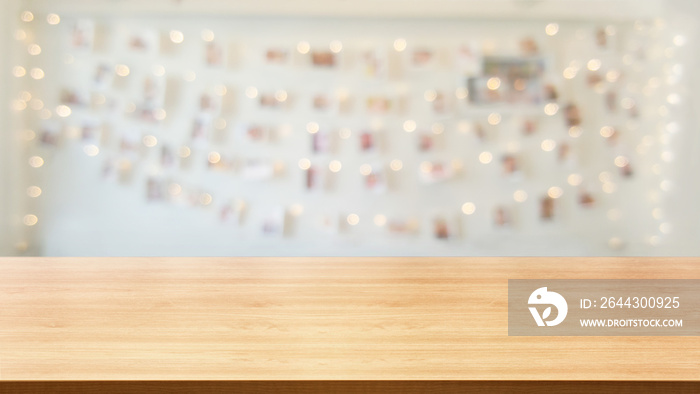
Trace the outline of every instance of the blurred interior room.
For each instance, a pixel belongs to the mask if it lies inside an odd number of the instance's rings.
[[[3,104],[0,108],[0,254],[7,256],[500,256],[700,255],[699,118],[698,91],[698,6],[695,0],[578,1],[556,0],[451,1],[443,0],[226,1],[222,0],[8,0],[0,17],[0,88]]]

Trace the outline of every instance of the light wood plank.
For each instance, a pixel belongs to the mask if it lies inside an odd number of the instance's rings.
[[[696,258],[1,258],[0,263],[0,379],[435,379],[700,380],[700,337],[507,337],[507,279],[547,278],[656,279],[700,279],[700,259]]]

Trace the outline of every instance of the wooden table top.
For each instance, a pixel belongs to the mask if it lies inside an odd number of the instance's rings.
[[[507,332],[507,279],[550,278],[555,279],[700,279],[700,258],[369,258],[0,258],[0,380],[62,379],[241,379],[258,380],[297,379],[638,380],[700,380],[700,337],[508,337]]]

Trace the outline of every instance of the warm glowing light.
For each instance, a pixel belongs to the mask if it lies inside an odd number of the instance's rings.
[[[360,174],[364,176],[370,175],[372,173],[372,169],[371,165],[367,164],[364,164],[360,166]]]
[[[23,40],[27,38],[27,34],[26,34],[25,30],[21,29],[17,29],[14,34],[14,38],[19,41]]]
[[[71,110],[68,106],[64,105],[60,105],[56,107],[55,112],[59,117],[66,117],[70,116],[72,112]]]
[[[347,216],[347,223],[353,226],[358,224],[360,219],[358,215],[353,213]]]
[[[280,102],[283,102],[287,100],[288,95],[286,91],[284,90],[277,90],[275,94],[275,99]]]
[[[169,36],[172,42],[178,44],[183,42],[184,40],[184,35],[181,31],[177,30],[171,30],[169,34]]]
[[[432,171],[433,167],[432,163],[428,161],[423,161],[420,165],[420,171],[423,173],[429,173]]]
[[[329,163],[329,170],[332,172],[336,173],[340,171],[342,167],[342,166],[341,162],[337,160],[334,160]]]
[[[40,46],[36,44],[32,44],[28,46],[27,50],[30,55],[37,55],[41,54],[42,50]]]
[[[443,123],[434,123],[431,127],[431,129],[434,134],[438,134],[438,135],[443,133],[445,128]]]
[[[205,29],[201,31],[201,39],[207,42],[211,42],[214,40],[215,36],[213,31],[209,29]]]
[[[463,87],[462,87],[455,89],[455,95],[457,99],[466,99],[468,96],[468,89]]]
[[[165,119],[167,115],[166,111],[164,109],[160,108],[154,111],[154,115],[153,115],[155,119],[161,121]]]
[[[619,155],[621,156],[617,156],[614,160],[615,165],[621,168],[626,166],[629,164],[629,160],[627,157],[623,156]]]
[[[37,224],[38,220],[37,216],[32,214],[27,214],[29,215],[25,215],[23,219],[23,223],[28,226],[33,226]]]
[[[604,137],[604,138],[608,138],[612,136],[613,135],[615,131],[614,128],[613,128],[609,126],[605,126],[600,129],[600,135]]]
[[[602,185],[602,189],[604,192],[609,194],[615,192],[616,188],[616,186],[614,183],[610,182],[607,182]]]
[[[217,152],[213,151],[208,154],[208,162],[212,164],[216,164],[220,162],[221,158],[221,155]]]
[[[581,136],[581,128],[577,126],[571,126],[569,129],[569,136],[572,138],[577,138]]]
[[[23,138],[27,141],[30,141],[36,138],[36,134],[33,130],[29,129],[27,129],[22,132],[22,134]]]
[[[501,115],[498,113],[492,113],[488,116],[487,120],[490,125],[498,125],[501,121]]]
[[[26,76],[26,70],[24,67],[20,66],[15,66],[14,68],[13,66],[12,72],[13,76],[18,77],[23,77],[25,74]]]
[[[173,196],[177,196],[178,195],[182,192],[182,186],[176,183],[170,183],[167,189],[169,194]]]
[[[394,171],[398,171],[402,169],[403,168],[403,164],[402,161],[398,159],[395,159],[390,162],[390,168]]]
[[[479,154],[479,161],[484,164],[487,164],[491,162],[493,158],[492,154],[490,152],[486,151],[483,152]]]
[[[51,25],[56,25],[60,23],[60,16],[54,13],[51,13],[47,15],[47,23]]]
[[[559,108],[559,106],[555,103],[549,103],[545,105],[544,109],[544,113],[549,116],[553,116],[554,115],[558,112]]]
[[[681,102],[681,98],[679,94],[675,93],[674,93],[667,95],[666,101],[670,104],[675,105],[680,103]]]
[[[664,234],[667,234],[671,232],[671,227],[670,223],[661,223],[659,227],[659,231]]]
[[[546,25],[545,30],[546,34],[549,36],[553,36],[557,34],[559,30],[559,25],[556,23],[550,23]]]
[[[656,236],[653,236],[649,237],[648,241],[650,245],[655,246],[659,244],[660,242],[660,237],[655,235]]]
[[[569,185],[573,186],[577,186],[581,184],[583,180],[582,176],[579,174],[573,173],[575,174],[571,174],[567,177],[567,181]]]
[[[542,141],[541,145],[541,149],[548,152],[554,150],[556,146],[556,142],[554,140],[550,139],[546,139]]]
[[[415,131],[417,126],[415,121],[411,120],[407,120],[403,123],[403,127],[404,131],[408,132],[412,132]]]
[[[12,110],[17,111],[21,111],[27,108],[27,104],[24,100],[16,99],[12,100],[10,106]]]
[[[685,45],[687,41],[686,37],[682,35],[677,35],[673,38],[673,42],[676,46],[680,47]]]
[[[33,21],[34,17],[33,13],[29,11],[23,11],[21,15],[21,20],[24,22],[29,22]]]
[[[399,38],[395,40],[393,44],[393,47],[396,51],[401,52],[405,50],[407,46],[407,42],[406,40],[402,38]]]
[[[298,165],[300,169],[304,170],[308,170],[311,166],[311,164],[310,160],[306,158],[303,158],[298,161]]]
[[[153,147],[157,145],[157,139],[155,136],[151,135],[145,135],[142,140],[143,144],[147,147]]]
[[[224,96],[227,94],[228,90],[226,86],[222,84],[221,84],[214,86],[214,93],[219,96]]]
[[[496,90],[501,86],[501,82],[500,78],[496,77],[492,77],[488,79],[487,84],[487,88],[491,90]]]
[[[611,83],[613,83],[617,81],[621,75],[619,71],[615,70],[611,70],[606,73],[606,80]]]
[[[385,225],[387,223],[387,219],[385,215],[380,214],[376,214],[373,220],[373,221],[375,225],[380,227]]]
[[[434,89],[429,89],[424,92],[424,99],[429,102],[433,102],[437,97],[437,91],[433,90]]]
[[[44,165],[44,159],[39,156],[33,156],[29,158],[29,164],[31,167],[38,168]]]
[[[258,96],[258,92],[257,88],[253,87],[248,87],[245,92],[246,96],[252,99],[252,98],[256,98]]]
[[[44,78],[44,70],[41,69],[37,67],[34,67],[29,73],[30,76],[35,79],[40,79]]]
[[[314,134],[318,132],[320,128],[319,124],[316,122],[310,122],[306,124],[306,129],[309,133]]]
[[[42,191],[40,187],[36,186],[31,186],[27,188],[26,193],[29,197],[34,198],[39,197],[42,193]]]
[[[343,46],[341,42],[342,41],[337,40],[331,41],[329,47],[332,53],[338,53],[342,51]]]
[[[572,79],[577,75],[577,71],[575,68],[571,67],[566,67],[568,68],[565,68],[562,74],[565,79]]]
[[[612,177],[611,173],[607,172],[608,171],[604,171],[600,173],[598,177],[599,181],[604,183],[609,182],[611,181]]]
[[[310,46],[309,42],[305,41],[302,41],[297,44],[297,51],[302,54],[307,54],[310,50]]]
[[[208,193],[202,193],[199,197],[199,202],[200,204],[205,206],[210,204],[212,201],[212,196]]]
[[[516,202],[522,202],[526,201],[528,196],[526,192],[523,190],[518,190],[514,193],[513,197]]]
[[[341,139],[348,139],[351,135],[352,134],[350,129],[348,128],[341,128],[339,131],[339,135]]]
[[[129,75],[130,71],[129,67],[125,65],[121,64],[115,66],[115,71],[118,76],[125,77]]]
[[[84,153],[88,156],[93,157],[99,154],[99,149],[96,145],[92,144],[88,144],[83,147],[83,149]]]
[[[461,208],[462,212],[466,215],[470,215],[474,213],[476,208],[474,203],[470,202],[465,202],[462,206]]]
[[[30,101],[32,97],[31,93],[27,91],[22,91],[20,94],[20,96],[21,100],[26,101]]]
[[[547,195],[550,197],[555,199],[561,197],[563,193],[563,191],[560,187],[556,186],[553,186],[548,189]]]
[[[594,59],[596,58],[589,60],[587,64],[587,68],[591,71],[596,71],[600,69],[602,64],[603,63],[599,60],[601,59]]]

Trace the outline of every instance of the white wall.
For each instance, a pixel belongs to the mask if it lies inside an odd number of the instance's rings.
[[[459,82],[457,74],[439,66],[429,74],[409,70],[403,79],[372,86],[355,74],[350,57],[356,49],[371,42],[388,48],[395,37],[437,46],[444,52],[462,42],[492,40],[498,54],[516,54],[518,38],[533,34],[553,67],[561,71],[573,57],[584,61],[597,54],[587,41],[575,38],[580,30],[588,39],[601,21],[561,21],[561,33],[553,40],[543,34],[544,20],[514,21],[357,19],[162,17],[99,17],[111,29],[110,42],[102,52],[83,54],[66,48],[65,37],[80,11],[64,14],[60,26],[35,25],[43,50],[41,57],[27,60],[43,66],[48,76],[40,82],[28,80],[27,88],[43,96],[48,108],[55,108],[61,87],[90,88],[90,78],[98,61],[130,64],[131,73],[122,86],[108,93],[124,104],[138,96],[142,78],[156,63],[164,66],[170,77],[179,77],[192,70],[198,74],[195,82],[183,83],[182,102],[169,110],[164,125],[146,128],[120,116],[111,124],[116,135],[132,127],[157,136],[160,143],[185,144],[199,92],[223,82],[237,101],[237,112],[224,117],[230,126],[246,119],[288,124],[292,133],[274,145],[244,143],[215,145],[209,148],[241,156],[263,155],[286,163],[285,175],[273,181],[252,184],[230,174],[216,174],[201,168],[207,151],[200,153],[198,167],[171,175],[174,181],[191,188],[201,187],[215,198],[211,207],[145,202],[145,177],[153,170],[168,178],[168,173],[157,169],[158,155],[148,149],[130,184],[104,180],[100,174],[105,157],[118,152],[113,141],[100,146],[100,155],[88,158],[79,139],[64,138],[59,148],[32,147],[29,154],[41,154],[47,164],[16,182],[14,189],[22,193],[31,184],[42,185],[42,197],[29,201],[25,210],[37,213],[41,221],[25,237],[33,252],[48,255],[519,255],[696,254],[697,214],[692,204],[698,188],[684,181],[696,166],[688,164],[699,144],[690,130],[698,125],[690,111],[671,114],[684,128],[670,143],[677,161],[663,165],[661,175],[649,172],[664,147],[656,144],[648,156],[634,155],[636,174],[631,181],[617,180],[617,193],[606,195],[595,182],[600,171],[610,170],[610,161],[600,161],[600,156],[613,154],[596,132],[608,121],[622,123],[623,119],[605,117],[600,95],[588,90],[582,77],[569,83],[557,71],[550,74],[562,97],[561,103],[576,99],[585,114],[586,133],[577,144],[581,164],[575,169],[557,167],[552,155],[541,152],[538,143],[547,138],[562,141],[563,119],[538,115],[543,124],[535,138],[524,138],[515,131],[524,114],[500,108],[504,122],[488,131],[501,134],[494,142],[484,144],[458,130],[459,121],[482,122],[492,109],[458,108],[450,117],[438,119],[427,110],[421,93],[435,87],[453,91]],[[410,111],[381,117],[369,116],[359,109],[347,117],[319,116],[304,106],[309,88],[344,87],[358,97],[379,91],[406,90],[412,102]],[[267,45],[278,44],[292,48],[301,40],[309,40],[314,47],[325,45],[333,38],[344,42],[345,68],[331,74],[297,67],[279,70],[260,66],[255,54]],[[351,127],[355,132],[381,119],[389,142],[387,149],[376,157],[358,154],[356,138],[342,142],[335,154],[317,157],[310,152],[306,122],[315,121],[330,128]],[[127,30],[134,29],[181,29],[187,38],[178,56],[134,55],[118,47]],[[228,42],[246,46],[241,68],[210,71],[201,64],[199,31],[207,27]],[[340,159],[344,167],[335,177],[335,187],[324,192],[306,192],[297,162],[303,156],[325,165],[330,159]],[[404,170],[391,174],[393,188],[380,196],[363,190],[358,170],[362,163],[386,162],[398,156],[404,161]],[[433,156],[415,153],[415,135],[400,131],[405,119],[415,119],[421,127],[440,121],[445,124],[444,149]],[[261,89],[287,89],[297,101],[293,111],[271,115],[259,110],[242,93],[251,84]],[[446,184],[427,186],[418,182],[417,169],[422,161],[431,158],[461,159],[466,171]],[[288,208],[299,203],[305,208],[300,217],[289,216],[287,236],[272,239],[261,236],[260,225],[265,215],[278,203]],[[418,218],[422,230],[415,236],[393,236],[371,222],[375,213]],[[524,181],[502,180],[497,161],[510,142],[517,143],[526,168]],[[597,207],[590,212],[577,207],[575,189],[565,184],[567,174],[577,170],[596,187]],[[251,207],[243,227],[219,222],[217,212],[221,199],[243,198]],[[537,198],[555,184],[566,190],[559,203],[559,217],[551,224],[538,220]],[[669,121],[645,115],[635,129],[624,134],[624,142],[631,151],[645,134],[660,139],[659,124]],[[446,242],[434,239],[430,225],[432,216],[439,213],[453,217],[462,235]],[[491,210],[496,203],[510,206],[517,218],[513,229],[496,229],[491,223]],[[336,233],[328,233],[318,224],[323,214],[344,217],[357,212],[361,222],[356,226],[341,225]],[[65,137],[71,127],[80,127],[91,111],[74,108],[72,116],[59,121]],[[620,42],[635,33],[631,21],[615,21]],[[493,151],[497,159],[489,166],[482,166],[476,159],[482,150]],[[659,181],[669,178],[675,187],[670,199],[658,191]],[[468,217],[459,212],[463,201],[474,201],[478,212]],[[528,191],[529,200],[517,205],[511,197],[516,188]],[[608,241],[617,236],[626,244],[623,249],[609,249]],[[657,234],[660,222],[673,224],[671,235]],[[656,112],[660,103],[649,98],[644,114]],[[610,209],[618,210],[622,217],[615,222],[608,219]],[[662,219],[651,218],[650,211],[661,206]],[[636,83],[643,84],[650,75],[639,71]],[[38,1],[37,18],[50,8]],[[619,60],[626,49],[603,55]],[[43,122],[30,117],[28,127],[39,128]],[[650,236],[660,236],[659,246],[647,244]],[[74,57],[73,64],[63,64],[66,53]],[[663,38],[639,38],[654,43]],[[672,26],[661,35],[667,40]]]

